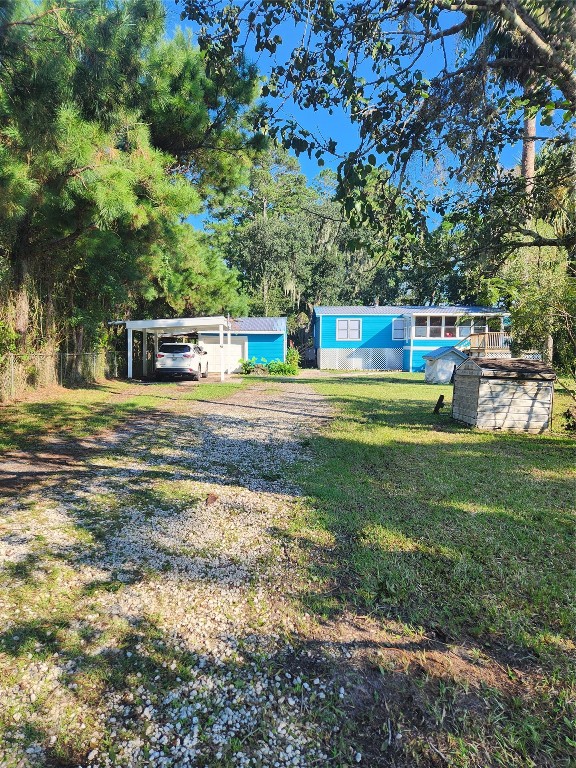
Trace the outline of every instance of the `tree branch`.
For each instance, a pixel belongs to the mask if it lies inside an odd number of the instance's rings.
[[[576,110],[576,73],[572,64],[564,59],[560,52],[546,39],[546,33],[536,21],[517,0],[461,0],[434,0],[435,5],[442,9],[462,12],[468,14],[480,11],[500,16],[511,28],[520,34],[542,63],[548,65],[559,77],[552,78],[561,92],[570,103],[572,108]]]

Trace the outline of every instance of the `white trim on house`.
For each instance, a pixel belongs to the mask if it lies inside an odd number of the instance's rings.
[[[454,339],[455,341],[460,338],[458,329],[461,327],[461,319],[466,315],[448,314],[434,314],[416,313],[413,315],[414,321],[414,338],[420,339],[424,338],[429,339]],[[417,325],[417,320],[421,318],[426,321],[425,325]],[[440,332],[436,335],[432,335],[432,328]],[[451,335],[446,335],[446,329],[452,329]],[[425,333],[417,333],[417,330],[425,329]],[[447,318],[450,318],[453,322],[446,324]],[[480,316],[486,320],[486,315]]]
[[[481,317],[508,317],[511,313],[496,311],[483,311],[479,310],[471,311],[463,311],[459,309],[458,311],[449,311],[450,307],[436,307],[435,311],[423,310],[418,309],[410,312],[404,312],[401,316],[413,317],[418,315],[433,316],[443,316],[472,317],[470,318]]]

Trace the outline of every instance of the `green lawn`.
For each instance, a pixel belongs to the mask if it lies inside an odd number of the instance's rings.
[[[451,397],[451,387],[425,385],[419,375],[306,376],[304,371],[297,380],[252,380],[274,396],[271,419],[292,386],[306,383],[332,404],[334,417],[323,429],[301,438],[308,460],[286,466],[262,466],[259,477],[265,481],[285,476],[304,492],[293,497],[290,516],[264,523],[274,542],[269,565],[281,562],[290,572],[281,611],[291,630],[273,625],[291,652],[251,666],[229,667],[238,685],[251,685],[252,670],[268,664],[268,677],[278,680],[303,653],[306,675],[330,682],[324,702],[307,710],[301,702],[298,716],[324,734],[331,768],[350,768],[361,753],[361,766],[393,768],[571,768],[576,765],[576,440],[564,430],[562,415],[570,399],[558,392],[553,430],[542,436],[480,432],[452,422],[448,405],[438,417],[431,413],[440,393]],[[154,612],[137,624],[127,615],[107,610],[111,598],[170,577],[159,567],[142,563],[134,573],[84,574],[81,553],[106,547],[134,515],[145,529],[150,520],[170,520],[207,498],[208,489],[221,494],[217,473],[211,486],[190,481],[186,455],[179,457],[178,420],[187,400],[207,400],[206,412],[217,411],[210,403],[251,384],[249,380],[190,385],[109,382],[85,389],[56,391],[37,402],[25,402],[0,408],[0,449],[35,449],[44,439],[93,437],[120,426],[132,417],[166,415],[165,423],[139,436],[124,448],[87,452],[85,474],[75,469],[56,494],[54,478],[23,478],[30,491],[14,510],[7,506],[0,541],[16,547],[22,534],[27,541],[28,555],[5,565],[0,577],[0,610],[12,626],[0,633],[0,667],[8,704],[0,710],[0,764],[3,742],[13,746],[17,726],[23,746],[48,742],[50,760],[37,765],[84,765],[95,743],[108,755],[133,732],[99,721],[101,704],[113,692],[137,691],[159,704],[194,673],[197,657],[168,634]],[[246,619],[248,637],[269,631],[260,627],[255,582]],[[258,743],[259,734],[250,732],[229,743],[234,753]],[[37,700],[26,700],[23,684],[33,673],[39,675]],[[217,768],[238,765],[231,755],[197,764]],[[47,676],[40,665],[61,668],[62,686]],[[194,422],[187,421],[188,447],[194,449]],[[69,710],[51,712],[51,701],[65,702]],[[215,456],[226,476],[228,452]],[[276,597],[261,598],[263,615]],[[219,426],[225,436],[233,423],[224,419]],[[127,478],[125,468],[138,468],[141,473]],[[255,391],[249,407],[257,408],[260,395]],[[204,425],[204,441],[215,426]],[[210,595],[210,582],[197,584]]]
[[[313,587],[304,594],[305,609],[331,621],[344,614],[369,615],[385,623],[398,622],[407,638],[436,638],[448,645],[467,645],[488,665],[508,669],[511,681],[521,678],[523,689],[506,692],[487,686],[479,704],[470,705],[452,678],[442,681],[450,692],[420,690],[421,704],[406,717],[412,725],[414,760],[422,759],[423,721],[436,711],[436,728],[445,733],[447,761],[452,765],[576,765],[575,655],[576,605],[576,444],[573,436],[563,432],[562,412],[568,407],[568,396],[557,394],[553,432],[541,436],[481,432],[452,422],[448,407],[437,417],[431,412],[440,393],[450,400],[452,387],[425,385],[419,375],[398,374],[310,380],[316,391],[331,399],[338,415],[328,430],[310,440],[316,461],[299,467],[296,478],[309,497],[310,511],[292,529],[302,551],[316,554],[300,561],[309,563]]]
[[[116,429],[128,418],[139,413],[165,409],[166,405],[179,400],[210,400],[226,398],[247,384],[243,379],[223,382],[202,382],[188,386],[181,386],[173,382],[133,383],[117,380],[104,381],[92,386],[72,389],[57,388],[49,397],[45,392],[37,391],[35,400],[0,406],[0,451],[19,449],[28,450],[36,447],[39,439],[59,436],[63,439],[82,439],[106,430]]]

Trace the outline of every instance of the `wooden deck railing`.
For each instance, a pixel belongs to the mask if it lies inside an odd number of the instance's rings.
[[[483,333],[472,333],[465,340],[470,342],[469,351],[507,350],[510,350],[511,341],[511,337],[509,333],[503,332],[487,332]]]

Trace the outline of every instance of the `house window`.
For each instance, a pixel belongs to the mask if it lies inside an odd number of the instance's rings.
[[[415,316],[415,337],[427,337],[428,333],[428,317],[424,316]]]
[[[466,320],[459,324],[457,316],[448,316],[433,315],[429,316],[415,316],[415,329],[414,336],[417,338],[429,338],[436,339],[440,338],[455,339],[456,337],[463,338],[469,335],[472,331],[472,320]],[[485,328],[485,317],[480,320],[483,324],[481,328]],[[474,324],[474,329],[476,332],[476,327]]]
[[[430,322],[429,334],[430,338],[442,338],[442,322],[443,318],[440,316],[434,316],[429,318]]]
[[[474,333],[485,333],[487,330],[486,317],[475,317],[474,320]]]
[[[472,333],[472,319],[467,319],[461,321],[458,326],[458,337],[462,339],[466,337]]]
[[[397,340],[404,340],[405,336],[405,322],[404,318],[394,318],[392,325],[392,339]]]
[[[456,330],[457,316],[444,316],[444,338],[456,338]]]
[[[361,320],[357,319],[337,319],[336,340],[355,340],[359,341],[361,338]]]

